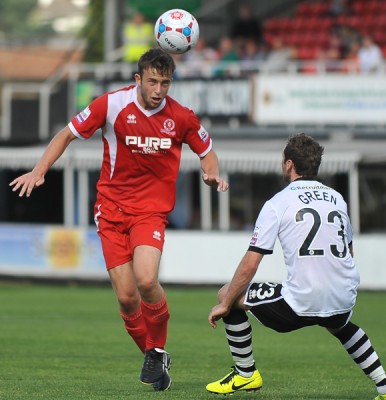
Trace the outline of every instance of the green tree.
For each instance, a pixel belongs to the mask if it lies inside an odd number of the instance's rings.
[[[37,5],[37,0],[0,0],[0,37],[5,39],[20,38],[30,38],[31,36],[40,36],[52,32],[52,28],[49,26],[36,25],[31,17]]]
[[[99,62],[103,61],[104,55],[104,0],[90,0],[88,10],[87,21],[85,25],[80,34],[82,38],[86,39],[85,60],[87,62]]]

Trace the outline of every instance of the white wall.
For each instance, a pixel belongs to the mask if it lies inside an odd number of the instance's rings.
[[[66,279],[71,278],[108,280],[99,240],[95,228],[81,229],[75,228],[71,229],[60,226],[0,224],[0,275],[45,277]],[[179,231],[168,230],[161,265],[160,278],[163,283],[192,284],[223,284],[230,280],[238,264],[248,247],[251,233],[247,232],[227,232]],[[354,240],[354,254],[361,276],[361,289],[386,289],[386,253],[383,248],[386,244],[386,235],[358,235]],[[265,256],[257,274],[257,280],[280,282],[286,274],[280,245],[277,245],[273,254]]]
[[[219,284],[226,283],[231,279],[238,264],[248,247],[251,233],[237,233],[173,231],[168,231],[161,266],[160,277],[162,281],[170,283],[187,283]],[[354,255],[361,277],[361,289],[386,289],[386,253],[383,248],[386,244],[386,235],[359,235],[353,240]],[[286,273],[281,248],[277,242],[274,254],[265,256],[255,277],[260,281],[272,281],[279,282],[284,278]]]

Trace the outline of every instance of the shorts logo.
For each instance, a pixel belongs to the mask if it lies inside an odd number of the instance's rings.
[[[161,233],[158,231],[154,231],[153,234],[153,238],[157,240],[161,241]]]
[[[176,134],[175,130],[174,132],[175,127],[175,123],[174,120],[170,119],[166,119],[164,122],[163,127],[164,128],[159,131],[162,133],[164,133],[171,136],[175,136]]]
[[[77,120],[79,124],[81,124],[91,115],[91,111],[88,106],[85,109],[76,115],[76,120]]]
[[[127,119],[127,123],[130,124],[136,124],[136,116],[133,114],[128,114]]]

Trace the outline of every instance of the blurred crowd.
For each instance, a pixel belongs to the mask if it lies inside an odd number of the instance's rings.
[[[351,26],[340,22],[339,17],[343,15],[350,15],[350,0],[331,0],[326,11],[334,22],[325,32],[328,38],[325,44],[306,53],[304,48],[300,48],[288,42],[285,33],[269,35],[264,31],[264,22],[260,21],[255,17],[249,3],[240,5],[238,15],[231,26],[227,35],[222,37],[214,44],[208,44],[205,36],[201,34],[196,46],[185,54],[173,56],[179,65],[178,70],[181,77],[210,76],[237,76],[254,71],[284,72],[295,69],[299,72],[308,73],[315,73],[319,71],[351,73],[370,73],[378,71],[382,68],[384,56],[381,48],[370,34],[362,34]],[[142,53],[144,47],[154,45],[152,34],[153,25],[142,16],[138,12],[125,28],[127,33],[130,28],[134,37],[130,40],[125,39],[126,48],[133,48],[133,41],[137,40],[140,50],[138,54]],[[124,60],[128,62],[135,62],[136,58],[126,52]]]

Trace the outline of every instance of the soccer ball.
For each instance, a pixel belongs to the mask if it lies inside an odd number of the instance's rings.
[[[155,24],[154,31],[156,40],[159,46],[166,51],[173,54],[181,54],[186,52],[195,46],[199,37],[199,26],[197,20],[187,11],[180,9],[173,9],[168,11],[167,11],[159,17]]]

